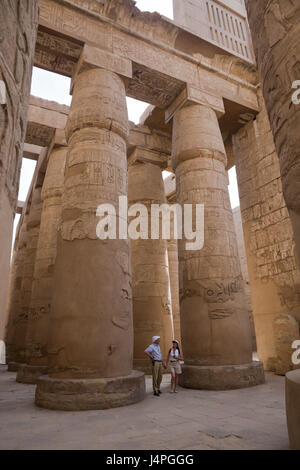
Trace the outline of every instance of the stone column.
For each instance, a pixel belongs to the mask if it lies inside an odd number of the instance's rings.
[[[176,173],[177,200],[178,204],[204,204],[205,213],[204,228],[204,247],[197,251],[187,251],[185,239],[179,241],[180,305],[182,338],[185,364],[180,384],[187,388],[212,389],[228,389],[246,387],[264,382],[264,375],[262,363],[252,361],[251,339],[248,315],[244,305],[244,294],[234,225],[228,190],[228,179],[225,169],[227,158],[215,111],[207,106],[197,104],[181,108],[175,115],[173,126],[173,148],[172,163]]]
[[[27,332],[26,345],[26,364],[19,367],[17,378],[17,382],[28,383],[36,383],[37,379],[40,375],[47,374],[48,358],[48,339],[50,324],[50,313],[53,291],[53,276],[56,257],[57,245],[57,233],[61,220],[61,198],[63,190],[65,162],[66,162],[67,147],[63,146],[58,146],[53,149],[50,154],[41,195],[42,195],[43,205],[38,243],[35,264]]]
[[[129,132],[124,82],[116,73],[100,68],[82,69],[75,77],[73,95],[67,126],[68,151],[62,205],[62,224],[59,233],[54,277],[53,298],[51,306],[49,352],[49,375],[38,379],[36,393],[36,404],[46,408],[67,410],[100,409],[127,405],[143,399],[145,391],[144,374],[132,370],[133,348],[132,301],[130,278],[129,240],[99,240],[95,231],[99,220],[96,216],[97,207],[101,204],[111,204],[117,208],[120,196],[127,195],[127,167],[126,142]]]
[[[259,91],[258,95],[260,108],[255,120],[242,127],[233,137],[233,147],[239,190],[246,254],[257,343],[258,359],[263,362],[265,370],[280,373],[287,372],[292,369],[292,364],[287,364],[286,357],[291,354],[291,344],[282,344],[278,349],[277,329],[277,317],[285,316],[287,322],[285,328],[293,325],[287,316],[291,315],[300,323],[300,309],[299,294],[300,272],[293,231],[288,211],[284,199],[278,157],[276,151],[273,137],[263,99]],[[295,330],[292,326],[292,337]],[[282,326],[282,317],[279,321]],[[287,338],[286,334],[281,337]]]
[[[172,345],[173,333],[170,285],[167,246],[167,241],[162,239],[160,230],[160,238],[156,240],[151,240],[151,204],[166,204],[161,166],[152,162],[147,159],[148,155],[147,149],[139,149],[133,163],[129,164],[128,172],[129,186],[129,207],[135,204],[144,204],[148,210],[148,239],[131,240],[131,256],[133,304],[134,338],[134,367],[147,373],[151,373],[151,364],[144,352],[146,348],[152,341],[152,336],[161,336],[161,348],[164,359]]]
[[[178,241],[175,237],[174,226],[174,212],[171,212],[171,236],[167,243],[168,253],[169,269],[170,283],[172,306],[172,310],[174,334],[174,338],[180,342],[180,347],[182,351],[181,336],[180,315],[179,292],[179,273],[178,250]],[[177,203],[176,198],[176,179],[174,173],[164,180],[166,198],[169,204],[173,205]]]
[[[16,326],[14,332],[14,342],[16,354],[16,362],[20,365],[26,363],[26,339],[31,297],[34,270],[36,253],[38,240],[42,206],[41,195],[41,187],[36,187],[33,191],[32,198],[27,221],[26,242],[26,250],[24,256],[19,309],[16,318]]]
[[[26,124],[35,42],[38,23],[39,5],[39,0],[33,2],[1,0],[0,5],[0,171],[0,253],[0,268],[1,272],[0,293],[0,340],[4,339],[6,319],[11,247],[14,218],[17,200],[20,170],[22,159],[22,152],[26,129]]]
[[[174,338],[181,342],[180,312],[179,297],[179,274],[178,267],[179,269],[178,258],[178,241],[174,238],[174,234],[173,230],[174,226],[174,216],[172,212],[171,217],[171,238],[167,242],[168,257],[169,269],[170,285],[171,297],[172,311],[174,334]]]
[[[8,307],[8,320],[5,339],[6,343],[6,361],[8,365],[8,371],[15,372],[17,371],[19,366],[16,355],[15,338],[15,330],[17,322],[17,315],[21,307],[21,292],[23,273],[24,263],[27,241],[27,227],[28,215],[25,215],[23,220],[20,220],[20,226],[16,241],[16,250],[12,265],[10,295]]]
[[[253,311],[251,300],[251,294],[249,278],[249,274],[247,262],[246,252],[244,239],[242,219],[241,216],[241,210],[240,206],[233,209],[233,218],[235,227],[237,242],[239,257],[241,266],[241,270],[244,284],[245,298],[246,302],[245,305],[247,309],[249,317],[251,334],[252,340],[252,351],[255,352],[257,351],[256,336],[254,324]]]
[[[293,227],[298,255],[300,260],[300,193],[299,189],[300,183],[300,160],[299,156],[300,138],[300,123],[299,84],[295,82],[300,80],[299,67],[300,45],[299,41],[300,21],[300,6],[299,2],[276,0],[246,0],[250,27],[265,101],[280,163],[280,169],[284,196]],[[294,103],[291,99],[295,93]]]

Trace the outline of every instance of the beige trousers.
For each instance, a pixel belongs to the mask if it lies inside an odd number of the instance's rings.
[[[153,386],[153,390],[154,392],[158,392],[160,390],[160,386],[162,381],[162,363],[160,362],[154,362],[154,364],[152,367],[152,372]]]

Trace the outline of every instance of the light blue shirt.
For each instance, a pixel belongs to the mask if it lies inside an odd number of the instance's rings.
[[[145,351],[146,352],[150,354],[152,354],[151,355],[155,361],[162,361],[162,356],[160,347],[158,344],[154,344],[154,343],[150,345]]]

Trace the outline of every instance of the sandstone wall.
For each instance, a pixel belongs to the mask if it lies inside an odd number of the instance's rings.
[[[278,157],[276,153],[273,137],[263,100],[260,95],[261,110],[255,121],[251,122],[241,129],[233,138],[233,143],[237,172],[244,232],[256,333],[259,359],[263,361],[267,370],[275,370],[278,363],[277,353],[275,347],[275,324],[277,317],[283,314],[290,314],[300,321],[300,271],[295,249],[292,226],[283,196]]]
[[[9,269],[13,221],[17,198],[22,153],[26,127],[27,111],[31,79],[31,75],[39,9],[39,0],[17,0],[13,1],[4,0],[0,1],[0,80],[5,83],[1,90],[6,89],[6,102],[0,105],[0,240],[0,268],[1,272],[0,295],[0,339],[4,338],[4,331],[6,319],[6,310],[9,275]]]

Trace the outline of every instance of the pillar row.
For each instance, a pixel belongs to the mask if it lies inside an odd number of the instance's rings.
[[[17,382],[28,383],[36,383],[37,379],[40,375],[46,374],[48,369],[48,340],[50,324],[50,314],[53,291],[53,277],[57,248],[57,233],[61,220],[61,200],[63,189],[65,164],[67,151],[67,147],[61,146],[54,148],[50,154],[41,195],[43,203],[39,237],[35,262],[34,274],[27,331],[26,346],[26,365],[19,367],[17,378]]]
[[[124,81],[116,74],[100,68],[81,69],[74,80],[73,97],[66,130],[68,143],[68,150],[62,204],[62,224],[58,235],[57,256],[55,266],[53,296],[50,321],[49,358],[49,375],[38,380],[36,394],[36,404],[46,408],[70,410],[87,409],[100,409],[127,405],[143,398],[145,393],[144,374],[132,371],[133,347],[132,303],[130,277],[129,240],[99,240],[96,230],[99,219],[96,215],[97,206],[110,203],[117,208],[120,196],[127,195],[127,167],[126,144],[129,132]]]
[[[143,204],[148,210],[148,239],[131,240],[131,255],[133,303],[134,339],[134,367],[147,373],[151,373],[151,363],[144,353],[147,345],[151,344],[153,336],[161,336],[161,352],[165,359],[174,339],[168,258],[167,241],[162,239],[160,230],[160,238],[156,240],[151,239],[151,205],[156,204],[160,205],[166,203],[161,167],[156,164],[138,159],[128,167],[129,183],[129,206],[136,204]],[[143,149],[139,149],[139,158],[143,158]]]
[[[8,371],[15,372],[18,370],[18,366],[15,342],[16,337],[15,332],[16,326],[18,322],[18,316],[21,306],[21,293],[24,263],[27,241],[27,225],[28,215],[25,215],[23,221],[21,218],[21,225],[19,231],[18,238],[16,241],[16,246],[11,269],[11,277],[10,294],[8,304],[8,321],[6,331],[6,359],[8,366]]]
[[[177,202],[181,204],[204,204],[204,245],[201,250],[193,251],[186,250],[186,239],[179,240],[180,309],[182,338],[185,363],[181,384],[188,388],[213,389],[223,389],[240,388],[264,382],[263,364],[252,361],[252,352],[249,319],[245,306],[243,286],[235,231],[228,190],[228,178],[225,170],[227,158],[215,111],[208,107],[196,104],[182,108],[175,114],[173,128],[173,146],[172,163],[176,172]]]
[[[174,337],[177,341],[181,341],[180,313],[179,298],[179,282],[178,259],[178,241],[174,237],[174,215],[175,214],[171,213],[171,238],[167,242],[168,260],[169,268],[170,286],[172,305],[172,315],[173,321]]]
[[[26,362],[26,340],[31,297],[35,262],[38,240],[42,207],[41,194],[41,187],[34,187],[32,194],[32,199],[28,215],[26,227],[26,247],[24,255],[22,278],[19,307],[16,317],[16,325],[14,331],[14,343],[16,355],[16,361],[19,366]]]

